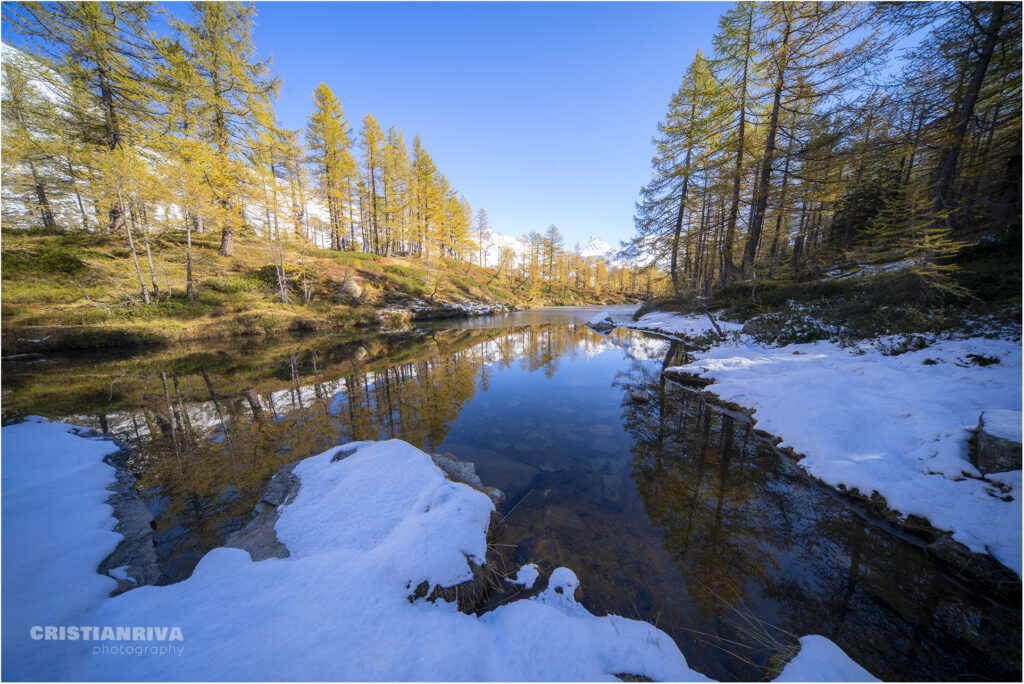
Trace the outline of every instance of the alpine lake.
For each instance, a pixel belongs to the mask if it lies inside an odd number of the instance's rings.
[[[133,448],[130,466],[155,520],[157,547],[171,582],[186,579],[202,556],[247,522],[268,480],[284,465],[352,440],[402,439],[430,453],[447,453],[474,464],[482,482],[506,494],[490,539],[500,570],[511,575],[523,564],[535,561],[543,573],[564,565],[580,576],[580,602],[595,615],[612,613],[651,622],[673,637],[692,667],[714,679],[755,681],[769,675],[798,635],[819,634],[831,639],[874,675],[885,680],[1021,680],[1021,610],[974,592],[925,552],[922,544],[811,479],[741,414],[716,406],[698,391],[662,377],[661,368],[687,361],[681,342],[620,328],[601,336],[582,323],[602,309],[625,321],[634,307],[538,309],[503,315],[418,324],[412,330],[256,338],[146,349],[132,348],[4,359],[2,380],[4,421],[34,414],[114,434]],[[630,390],[649,392],[650,402],[632,400]]]

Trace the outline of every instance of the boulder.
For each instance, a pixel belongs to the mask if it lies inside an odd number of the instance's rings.
[[[487,495],[492,501],[496,509],[501,505],[505,497],[503,492],[493,487],[485,486],[475,471],[475,465],[471,462],[459,460],[449,453],[430,455],[434,462],[450,480],[463,483]]]
[[[109,439],[122,448],[103,459],[115,469],[115,481],[108,486],[111,494],[106,501],[112,508],[117,521],[114,530],[123,536],[114,551],[102,561],[97,571],[112,577],[119,583],[114,595],[139,586],[160,584],[166,581],[164,568],[157,555],[154,538],[153,517],[138,494],[136,480],[126,466],[132,449],[118,439],[90,430],[77,432],[83,436]]]
[[[981,413],[976,431],[976,446],[973,460],[976,467],[983,473],[1002,472],[1022,469],[1021,427],[1022,415],[1021,411],[999,410],[986,410]]]
[[[587,326],[600,333],[606,333],[614,329],[616,325],[609,314],[602,312],[589,319],[586,323]]]
[[[352,300],[358,300],[362,297],[363,289],[355,279],[351,278],[347,278],[342,284],[339,290],[341,295]]]
[[[1002,565],[988,554],[972,552],[967,546],[954,540],[950,534],[944,534],[926,546],[926,551],[952,568],[957,578],[967,582],[981,589],[986,593],[1000,600],[1019,605],[1021,593],[1021,579],[1014,571]]]
[[[259,561],[271,558],[288,558],[289,552],[276,536],[275,526],[279,516],[279,507],[292,501],[299,490],[300,480],[293,472],[295,464],[290,464],[274,475],[268,484],[260,500],[254,508],[253,517],[249,522],[225,541],[225,547],[237,548],[248,551],[253,561]]]

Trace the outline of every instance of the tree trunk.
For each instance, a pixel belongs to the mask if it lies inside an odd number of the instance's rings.
[[[950,145],[943,151],[937,173],[935,192],[934,210],[936,214],[935,224],[942,222],[951,225],[948,216],[943,220],[941,213],[954,209],[951,194],[951,190],[956,174],[956,169],[963,142],[977,102],[982,85],[1004,22],[1005,4],[996,1],[993,5],[988,27],[984,32],[985,39],[962,105],[954,118],[953,136]]]
[[[734,168],[733,191],[728,220],[725,228],[722,255],[722,268],[720,274],[720,282],[723,286],[730,280],[735,269],[732,259],[732,244],[734,240],[739,208],[745,138],[745,113],[748,79],[748,70],[750,59],[750,45],[753,17],[752,9],[748,16],[748,23],[745,33],[744,56],[744,63],[740,87],[739,122],[737,150]]]
[[[778,75],[775,88],[764,157],[752,208],[752,215],[741,267],[744,277],[750,279],[753,275],[753,265],[763,225],[764,215],[767,205],[767,198],[770,188],[771,172],[774,156],[782,92],[784,85],[787,56],[786,52],[790,37],[792,23],[787,13],[786,25],[783,37],[781,62],[778,67]]]
[[[51,231],[56,229],[56,223],[53,217],[53,213],[46,194],[45,188],[34,164],[30,160],[29,165],[31,172],[39,206],[40,212],[45,230]]]

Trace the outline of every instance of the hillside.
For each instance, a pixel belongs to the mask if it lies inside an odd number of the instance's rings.
[[[650,298],[636,313],[635,319],[655,310],[697,315],[714,310],[721,319],[738,323],[761,344],[780,345],[827,340],[844,343],[867,338],[889,338],[893,353],[923,347],[925,336],[954,334],[974,334],[1019,340],[1021,333],[1021,239],[1019,231],[1000,238],[985,238],[965,247],[940,264],[948,270],[950,287],[941,291],[931,286],[915,269],[913,263],[892,253],[868,259],[838,261],[815,277],[769,279],[731,284],[702,297],[691,291],[675,297]]]
[[[564,305],[631,301],[633,297],[608,285],[577,287],[571,281],[547,281],[504,268],[500,270],[440,257],[384,257],[365,253],[316,249],[285,241],[282,249],[288,301],[282,303],[274,263],[278,255],[274,244],[253,236],[238,236],[233,258],[219,255],[220,236],[212,233],[192,234],[195,296],[190,304],[185,292],[185,233],[167,232],[153,240],[155,287],[151,281],[144,250],[139,260],[153,295],[151,303],[143,303],[138,294],[138,280],[126,240],[121,235],[75,232],[51,235],[44,231],[6,230],[2,234],[2,279],[3,351],[4,355],[59,348],[80,348],[178,340],[226,338],[289,331],[317,330],[403,324],[411,320],[451,317],[548,304]]]

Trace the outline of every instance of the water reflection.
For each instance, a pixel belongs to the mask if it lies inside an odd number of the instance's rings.
[[[708,406],[698,395],[662,378],[661,367],[682,362],[684,351],[674,342],[621,330],[603,337],[579,324],[580,312],[560,311],[429,324],[412,333],[272,339],[188,347],[136,356],[49,357],[46,364],[4,365],[4,417],[35,412],[116,433],[134,446],[133,468],[157,516],[158,549],[175,579],[186,577],[203,554],[244,523],[267,481],[282,465],[351,439],[400,438],[428,451],[447,452],[476,463],[482,479],[508,495],[495,541],[510,569],[525,561],[573,567],[582,580],[584,604],[599,614],[609,612],[650,620],[672,634],[695,668],[714,678],[754,680],[777,647],[759,640],[762,622],[796,634],[819,633],[832,638],[879,677],[902,679],[1020,678],[1020,612],[979,599],[942,574],[922,550],[864,520],[804,477],[757,437],[746,420]],[[628,397],[632,389],[648,390],[655,401],[637,404]],[[783,633],[764,628],[781,642]]]
[[[770,445],[757,437],[748,419],[708,406],[700,395],[664,379],[647,365],[634,363],[622,376],[623,387],[642,387],[658,396],[656,403],[624,405],[623,418],[633,439],[633,476],[651,522],[661,530],[664,548],[686,583],[692,605],[704,619],[698,631],[719,637],[706,639],[709,645],[723,646],[757,664],[765,663],[773,650],[754,637],[759,632],[784,641],[781,633],[756,623],[762,619],[791,634],[819,633],[833,639],[867,669],[883,679],[945,680],[957,678],[1020,680],[1020,612],[968,594],[936,568],[922,549],[867,521],[787,464]],[[680,350],[671,349],[665,364],[681,363]],[[743,676],[731,662],[720,672]]]

